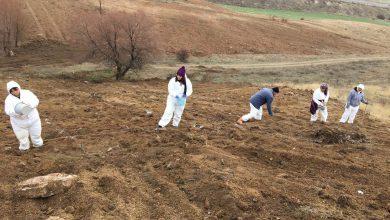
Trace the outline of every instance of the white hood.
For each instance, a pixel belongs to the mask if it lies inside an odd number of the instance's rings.
[[[20,85],[16,82],[15,81],[11,81],[7,83],[7,90],[9,94],[11,89],[16,87],[19,88],[20,91],[21,89]]]
[[[357,88],[359,88],[363,90],[365,89],[365,88],[364,84],[359,84],[358,83]]]

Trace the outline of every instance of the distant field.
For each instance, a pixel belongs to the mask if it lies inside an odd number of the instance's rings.
[[[378,24],[388,26],[390,26],[390,21],[375,20],[367,18],[363,18],[341,15],[331,14],[327,13],[315,12],[291,11],[287,10],[267,9],[263,9],[247,7],[243,7],[228,5],[221,5],[228,9],[236,12],[254,14],[260,14],[279,17],[288,19],[293,20],[299,20],[302,18],[309,20],[329,19],[336,20],[341,20],[361,22]]]
[[[389,5],[390,1],[388,0],[341,0],[344,2],[348,2],[352,3],[363,4],[372,6],[377,7],[389,8]]]
[[[390,0],[374,0],[373,2],[387,3],[390,3]]]

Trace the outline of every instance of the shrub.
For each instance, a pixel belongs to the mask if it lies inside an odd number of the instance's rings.
[[[384,15],[382,14],[378,14],[377,17],[378,19],[385,20],[386,19]]]
[[[189,51],[185,49],[182,49],[180,50],[176,53],[177,59],[181,62],[187,63],[188,61],[189,55],[190,57]]]

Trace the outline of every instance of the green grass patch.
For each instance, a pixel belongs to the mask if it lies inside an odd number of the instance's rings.
[[[332,14],[320,12],[311,12],[295,11],[287,10],[267,9],[263,9],[247,7],[234,6],[230,5],[222,5],[223,7],[236,12],[252,14],[260,14],[279,17],[291,20],[299,20],[302,18],[306,20],[322,20],[326,19],[339,20],[344,20],[348,21],[361,22],[377,24],[381,25],[390,26],[390,22],[388,21],[372,19],[369,18],[355,17],[343,15]]]

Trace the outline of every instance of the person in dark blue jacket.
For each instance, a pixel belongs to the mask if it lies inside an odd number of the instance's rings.
[[[273,116],[272,107],[272,103],[274,98],[277,93],[279,93],[279,87],[275,87],[271,89],[269,88],[264,88],[255,94],[250,98],[250,113],[243,116],[237,121],[238,124],[242,124],[254,118],[256,120],[261,120],[262,118],[262,105],[267,104],[267,109],[270,116]]]

